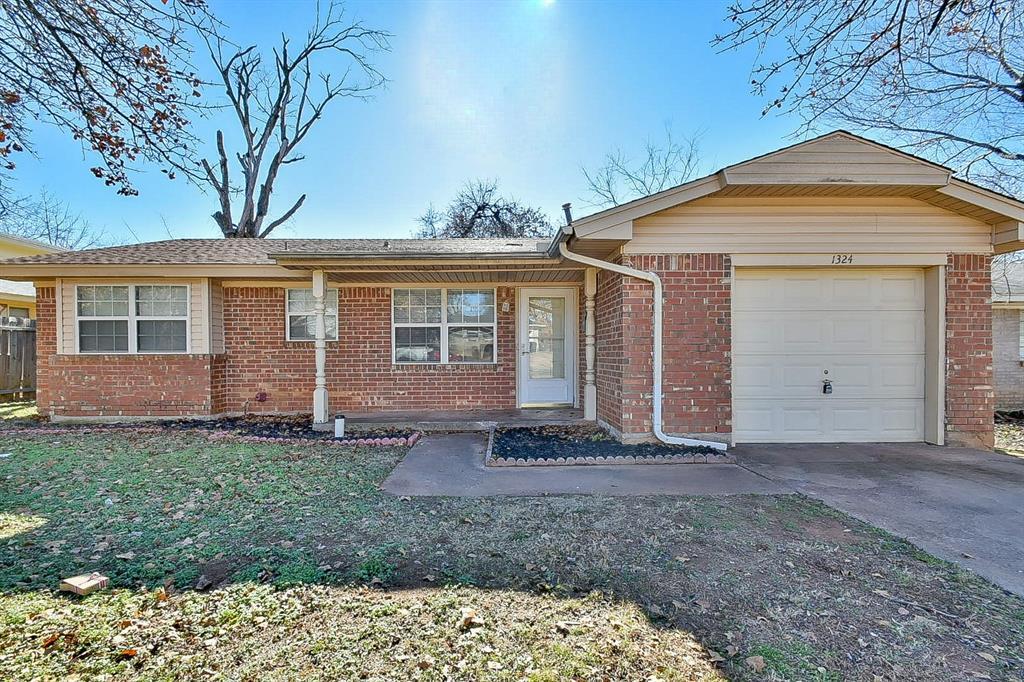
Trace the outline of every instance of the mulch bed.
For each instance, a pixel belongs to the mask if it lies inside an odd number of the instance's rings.
[[[675,446],[661,443],[622,444],[607,432],[594,424],[566,425],[530,427],[500,428],[494,431],[487,464],[493,466],[507,466],[549,464],[676,463],[693,462],[730,462],[734,459],[725,452],[706,447]]]
[[[256,442],[270,442],[274,441],[291,442],[316,440],[349,445],[393,445],[398,443],[384,441],[408,440],[416,437],[412,430],[384,428],[361,429],[357,426],[346,425],[345,439],[335,439],[333,431],[315,431],[312,427],[312,414],[283,416],[271,415],[251,415],[210,420],[187,419],[152,422],[122,423],[79,425],[26,420],[24,424],[29,430],[50,432],[73,430],[91,433],[109,431],[127,431],[138,432],[164,430],[177,431],[205,431],[215,438],[231,437]]]
[[[209,430],[228,431],[236,435],[264,438],[298,439],[303,440],[335,440],[333,431],[317,431],[312,428],[312,414],[282,416],[272,415],[250,415],[239,417],[227,417],[210,421],[192,420],[178,420],[159,422],[165,428],[185,430]],[[346,424],[345,438],[365,439],[388,438],[408,438],[414,432],[407,429],[377,428],[371,429],[360,429],[358,425]]]

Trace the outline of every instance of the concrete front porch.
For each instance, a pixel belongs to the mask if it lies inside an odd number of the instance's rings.
[[[571,408],[533,408],[527,409],[448,411],[403,411],[346,413],[346,428],[356,427],[360,429],[383,428],[406,429],[424,431],[487,431],[499,427],[527,427],[547,425],[566,425],[584,421],[583,410]]]

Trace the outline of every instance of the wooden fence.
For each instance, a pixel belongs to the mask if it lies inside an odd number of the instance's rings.
[[[36,386],[36,330],[34,321],[23,318],[0,317],[0,399],[24,397],[35,392]]]

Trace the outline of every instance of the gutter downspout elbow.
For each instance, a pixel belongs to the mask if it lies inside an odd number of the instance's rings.
[[[725,443],[672,436],[665,433],[662,426],[663,400],[663,291],[661,279],[656,273],[644,271],[622,265],[611,263],[572,252],[568,248],[564,239],[558,242],[559,252],[565,259],[593,267],[644,280],[650,282],[653,288],[653,369],[652,418],[654,434],[658,440],[667,444],[697,447],[706,447],[725,452],[728,447]]]

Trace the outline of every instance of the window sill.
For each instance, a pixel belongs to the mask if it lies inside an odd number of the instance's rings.
[[[133,352],[109,351],[85,352],[81,351],[69,354],[59,353],[65,355],[87,357],[101,357],[106,356],[129,357],[175,356],[187,356],[201,354],[203,353],[194,353],[187,351],[155,351]]]
[[[483,362],[450,362],[446,363],[438,361],[439,362],[392,362],[393,367],[407,368],[410,367],[430,367],[435,368],[442,367],[493,367],[499,364],[497,361]]]

